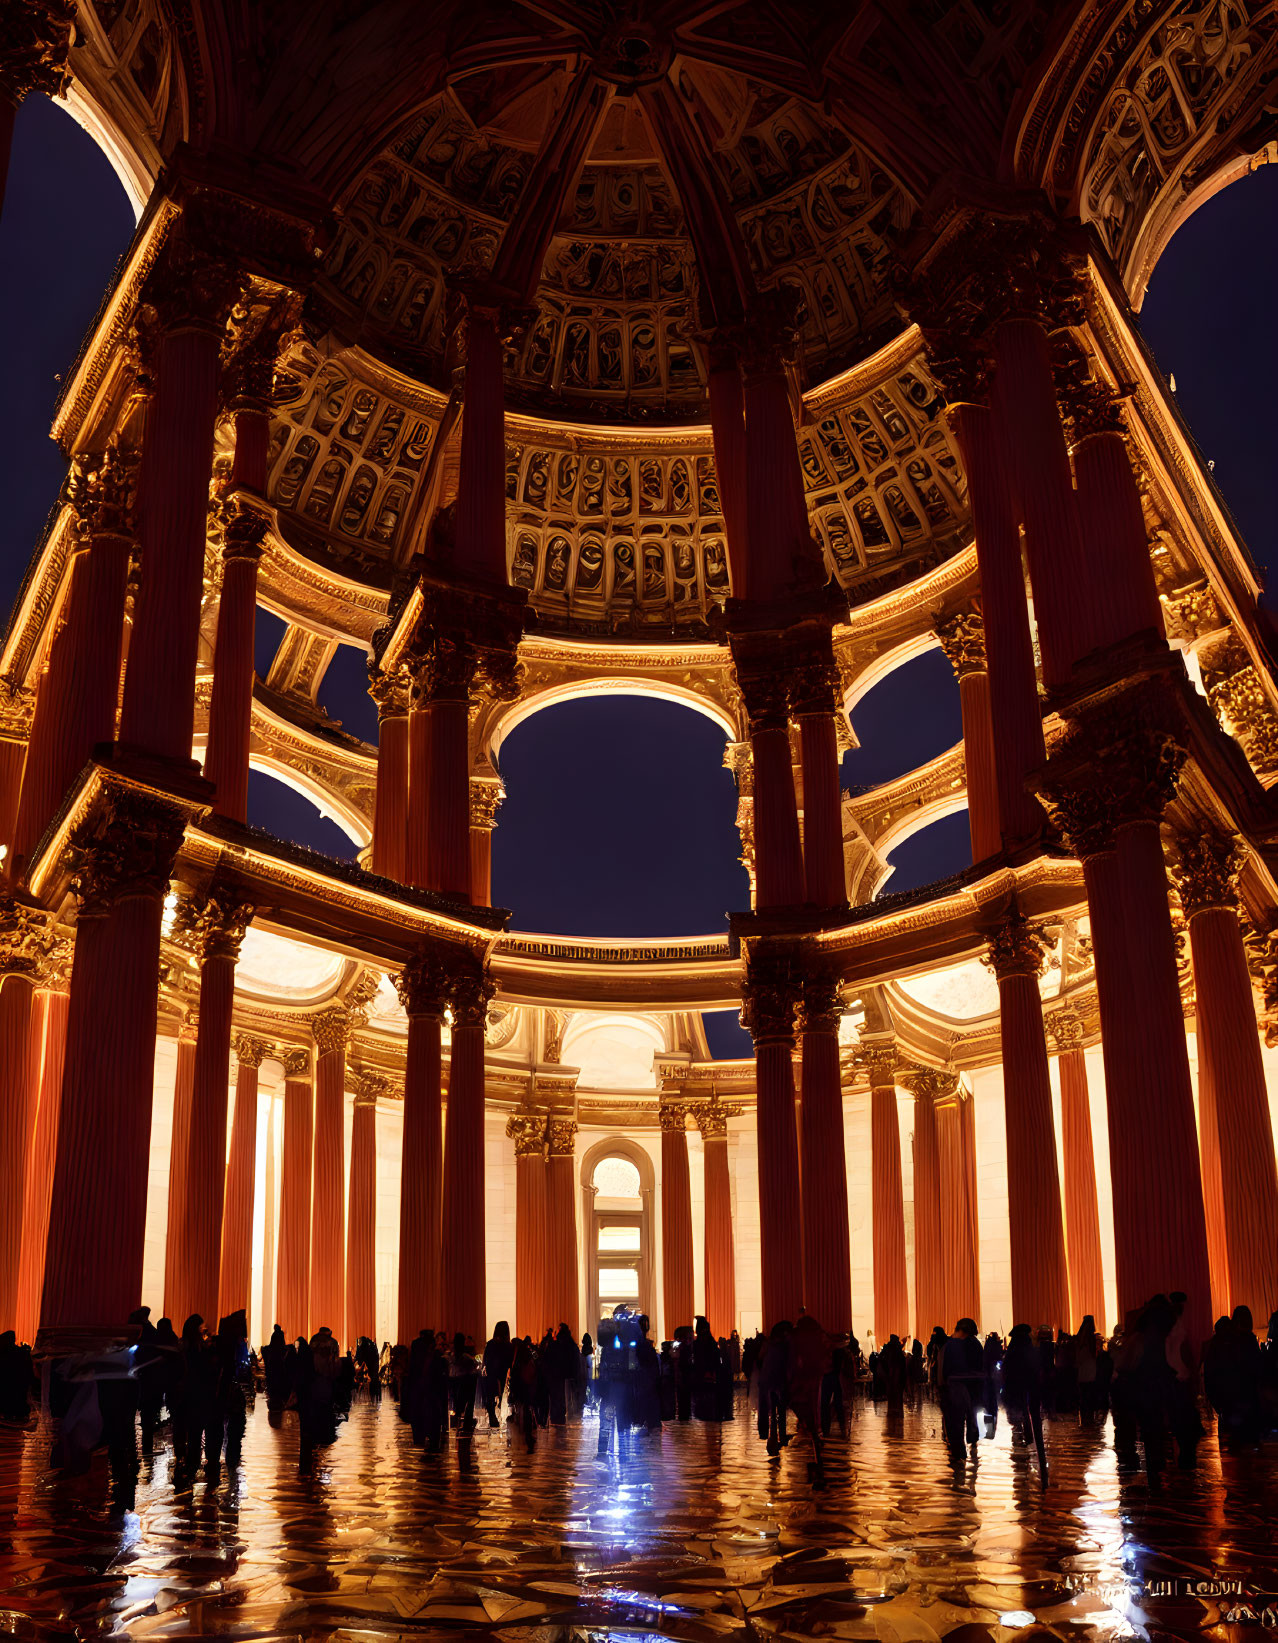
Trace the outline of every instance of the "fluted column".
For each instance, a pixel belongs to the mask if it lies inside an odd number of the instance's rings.
[[[503,331],[508,323],[498,294],[461,279],[454,284],[465,303],[465,377],[452,564],[463,576],[500,585],[507,584],[504,409]]]
[[[663,1100],[660,1109],[662,1169],[662,1256],[665,1338],[674,1339],[677,1328],[694,1323],[695,1314],[691,1198],[687,1142],[686,1109],[681,1105]]]
[[[408,878],[406,853],[409,794],[409,713],[408,684],[401,674],[376,672],[370,676],[370,691],[377,705],[379,729],[372,848],[372,871],[398,882],[418,882]]]
[[[1026,557],[1032,582],[1044,681],[1050,689],[1068,682],[1071,667],[1087,648],[1090,590],[1072,472],[1057,402],[1047,333],[1035,318],[1014,318],[1001,324],[994,340],[997,365],[994,394],[1006,447],[1013,492],[1024,527]]]
[[[248,492],[236,492],[222,502],[217,515],[222,547],[222,581],[217,620],[213,678],[204,773],[217,789],[214,807],[217,813],[241,822],[246,821],[247,807],[253,686],[255,674],[254,649],[258,568],[269,523]]]
[[[838,696],[838,674],[831,655],[810,660],[794,676],[794,711],[799,725],[803,795],[803,847],[806,901],[819,908],[837,907],[847,903],[843,849],[839,751],[835,718]]]
[[[915,1252],[915,1335],[926,1342],[937,1323],[951,1329],[955,1320],[947,1318],[949,1307],[943,1267],[942,1245],[940,1160],[935,1109],[932,1090],[937,1075],[929,1072],[902,1073],[901,1081],[914,1097],[913,1170]]]
[[[147,284],[145,297],[157,315],[155,333],[147,337],[154,387],[138,483],[145,503],[139,517],[142,572],[131,637],[121,724],[121,741],[180,762],[190,761],[195,707],[195,679],[204,573],[208,501],[218,396],[220,350],[226,320],[243,289],[245,279],[235,259],[214,257],[193,242],[185,214],[172,230]]]
[[[553,1256],[549,1243],[545,1113],[523,1112],[510,1115],[505,1131],[514,1143],[516,1170],[515,1252],[516,1302],[516,1332],[538,1341],[543,1337],[553,1309],[548,1303],[548,1291],[554,1287]]]
[[[32,1071],[38,1100],[32,1126],[22,1204],[22,1222],[16,1324],[18,1342],[33,1342],[38,1330],[50,1204],[60,1108],[69,1001],[64,976],[59,991],[52,976],[36,994],[37,1010],[33,1018]]]
[[[832,1334],[850,1333],[852,1326],[850,1251],[844,1123],[839,1050],[839,1028],[844,1003],[838,978],[810,974],[805,978],[800,1003],[802,1062],[802,1098],[799,1124],[803,1213],[804,1303],[808,1311]]]
[[[500,782],[471,778],[469,791],[470,813],[470,865],[471,901],[478,906],[490,906],[492,901],[491,873],[492,853],[492,834],[496,825],[496,816],[505,795]]]
[[[410,882],[470,899],[470,814],[468,732],[470,661],[462,646],[454,650],[439,650],[418,666],[414,676],[409,734],[409,778],[407,847],[407,869]]]
[[[1105,1333],[1105,1311],[1098,1203],[1087,1072],[1083,1046],[1084,1024],[1080,1017],[1066,1010],[1057,1010],[1046,1023],[1057,1048],[1060,1083],[1066,1248],[1071,1310],[1070,1328],[1077,1330],[1084,1316],[1091,1315],[1099,1332]]]
[[[977,863],[997,853],[1002,845],[996,754],[991,713],[990,690],[981,619],[976,612],[962,611],[936,620],[936,631],[958,681],[962,719],[964,761],[972,860]]]
[[[443,958],[429,951],[417,955],[394,980],[408,1019],[401,1168],[397,1341],[408,1345],[423,1327],[436,1327],[442,1318],[441,1269],[443,1136],[441,1036],[449,986]]]
[[[319,1014],[312,1023],[316,1047],[315,1106],[311,1212],[309,1325],[311,1333],[326,1325],[339,1340],[345,1323],[344,1104],[347,1047],[351,1028],[351,1013],[343,1006],[335,1006]]]
[[[234,1040],[237,1063],[236,1084],[226,1176],[218,1297],[219,1319],[242,1309],[249,1315],[252,1274],[252,1229],[255,1192],[259,1071],[262,1062],[273,1052],[271,1044],[243,1033]],[[256,1320],[249,1316],[250,1338],[265,1339],[261,1326],[268,1323],[267,1319]]]
[[[34,706],[34,691],[0,678],[0,849],[4,852],[0,867],[0,879],[7,878],[13,865],[13,843]]]
[[[377,1100],[390,1089],[387,1078],[363,1069],[353,1073],[354,1095],[349,1172],[346,1265],[346,1341],[352,1348],[361,1336],[377,1342],[376,1287],[376,1129]]]
[[[576,1122],[569,1117],[552,1115],[547,1123],[547,1214],[550,1268],[555,1280],[550,1294],[552,1322],[567,1324],[574,1337],[578,1336],[580,1323],[578,1246],[576,1220],[575,1151]]]
[[[190,898],[179,904],[174,930],[185,933],[200,960],[199,1014],[192,1093],[183,1248],[186,1289],[180,1309],[183,1314],[199,1313],[212,1329],[217,1323],[227,1161],[227,1118],[235,972],[240,945],[255,910],[230,893],[216,890],[198,899]]]
[[[471,1336],[478,1346],[485,1338],[487,1318],[486,1302],[485,1177],[484,1144],[485,1086],[484,1048],[487,1007],[495,987],[477,960],[454,970],[451,995],[453,1021],[443,1175],[442,1285],[446,1328]]]
[[[716,1096],[694,1108],[694,1115],[703,1139],[705,1211],[704,1271],[705,1277],[705,1314],[715,1337],[726,1338],[737,1326],[735,1279],[735,1258],[730,1175],[726,1126],[728,1118],[739,1115],[741,1108],[736,1104],[720,1102]]]
[[[181,1309],[189,1290],[184,1251],[191,1113],[199,1009],[188,1010],[178,1036],[170,1146],[164,1289],[164,1310],[179,1332],[186,1318]]]
[[[32,1012],[41,951],[49,940],[46,918],[12,904],[0,909],[0,1178],[5,1184],[0,1196],[0,1331],[16,1327],[25,1181],[36,1107],[38,1063],[32,1056]]]
[[[968,480],[981,588],[981,625],[988,670],[988,709],[994,755],[998,826],[1006,843],[1031,836],[1042,827],[1042,813],[1024,784],[1027,775],[1043,766],[1045,753],[1018,525],[1009,484],[1001,425],[987,407],[960,403],[950,407]],[[979,715],[979,702],[971,705],[974,729]],[[969,705],[963,704],[966,744]],[[975,786],[969,769],[969,791]],[[977,696],[979,686],[968,687]]]
[[[1199,1063],[1199,1124],[1204,1159],[1209,1131],[1214,1122],[1223,1214],[1225,1281],[1229,1309],[1247,1305],[1259,1327],[1278,1303],[1278,1197],[1273,1134],[1252,988],[1238,915],[1237,874],[1244,860],[1241,847],[1226,837],[1206,833],[1178,838],[1172,869],[1188,923],[1195,989]]]
[[[1082,860],[1088,898],[1101,1020],[1112,1177],[1119,1314],[1143,1305],[1154,1293],[1182,1290],[1189,1298],[1185,1319],[1191,1340],[1200,1343],[1211,1332],[1209,1270],[1194,1108],[1159,818],[1178,781],[1183,752],[1165,721],[1163,701],[1153,685],[1100,709],[1083,711],[1054,753],[1043,783],[1045,797],[1072,850]]]
[[[13,840],[13,862],[21,869],[96,745],[114,736],[127,579],[133,538],[137,455],[112,441],[103,451],[74,457],[65,490],[75,512],[67,594],[53,636],[33,719]]]
[[[310,1051],[297,1049],[284,1052],[283,1065],[285,1074],[276,1317],[290,1341],[308,1333],[310,1302],[310,1230],[313,1146],[313,1097]]]
[[[739,646],[733,648],[737,677],[747,707],[751,749],[756,905],[760,909],[801,904],[805,897],[804,865],[789,736],[790,688],[780,656],[750,652]]]
[[[863,1037],[860,1055],[869,1075],[871,1110],[872,1242],[873,1252],[874,1325],[876,1340],[883,1344],[893,1332],[903,1339],[910,1332],[902,1167],[895,1078],[896,1053],[894,1044]]]
[[[117,1329],[141,1300],[162,915],[169,875],[183,835],[185,816],[180,807],[120,788],[110,790],[105,804],[78,829],[76,887],[80,901],[71,984],[66,1053],[41,1314],[41,1329]]]
[[[763,1326],[766,1331],[779,1321],[796,1319],[803,1302],[802,1206],[793,1068],[798,983],[784,960],[755,954],[748,965],[743,990],[742,1023],[753,1037],[756,1059],[756,1107],[761,1249]]]
[[[1117,402],[1101,400],[1093,407],[1109,426],[1083,433],[1073,452],[1078,519],[1089,570],[1088,591],[1089,630],[1088,648],[1112,644],[1145,630],[1164,638],[1164,622],[1150,554],[1149,539],[1137,484],[1124,442]]]
[[[1068,1326],[1070,1311],[1048,1059],[1038,978],[1043,968],[1047,945],[1040,930],[1014,912],[989,935],[989,962],[998,980],[1004,1093],[1013,1321],[1057,1329]]]

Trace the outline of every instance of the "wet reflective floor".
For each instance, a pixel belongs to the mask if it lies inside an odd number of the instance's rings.
[[[770,1460],[741,1404],[733,1424],[668,1426],[661,1436],[634,1435],[622,1460],[597,1461],[595,1418],[542,1434],[532,1456],[506,1427],[434,1459],[417,1452],[391,1404],[358,1403],[310,1478],[298,1478],[295,1418],[273,1431],[261,1401],[250,1418],[241,1468],[174,1495],[167,1450],[141,1466],[134,1512],[112,1512],[104,1458],[82,1479],[44,1476],[47,1437],[0,1430],[0,1634],[24,1638],[488,1638],[517,1643],[626,1636],[683,1640],[948,1639],[961,1643],[1042,1636],[1163,1637],[1278,1635],[1278,1591],[1278,1444],[1221,1457],[1213,1436],[1202,1444],[1197,1474],[1168,1473],[1160,1494],[1116,1466],[1108,1427],[1085,1432],[1063,1418],[1048,1424],[1049,1486],[1042,1489],[1033,1452],[1012,1444],[1005,1421],[958,1478],[945,1464],[935,1407],[926,1404],[891,1426],[884,1412],[859,1404],[845,1441],[833,1435],[827,1453],[828,1486],[814,1496],[801,1440]]]

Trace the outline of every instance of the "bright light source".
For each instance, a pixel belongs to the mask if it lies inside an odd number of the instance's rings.
[[[1036,1618],[1033,1613],[1022,1610],[1007,1611],[999,1616],[1000,1625],[1013,1628],[1025,1627],[1035,1623]]]

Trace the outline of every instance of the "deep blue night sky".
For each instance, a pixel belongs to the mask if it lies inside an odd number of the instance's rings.
[[[610,695],[550,708],[516,728],[502,749],[501,768],[508,794],[494,843],[494,900],[513,909],[515,927],[587,935],[694,935],[724,928],[727,911],[746,905],[746,879],[737,859],[734,787],[722,765],[723,735],[707,718],[671,704]],[[0,602],[11,602],[61,483],[65,467],[47,432],[57,392],[134,226],[127,200],[106,159],[64,111],[34,96],[20,109],[0,240],[0,310],[10,315],[7,392],[0,399],[0,482],[5,500],[0,548]],[[1178,401],[1258,563],[1271,560],[1278,329],[1272,323],[1270,294],[1278,264],[1278,167],[1268,167],[1235,185],[1202,208],[1175,241],[1155,272],[1140,323],[1163,371],[1175,375]],[[861,746],[844,761],[844,783],[872,785],[912,769],[959,739],[958,693],[944,659],[936,651],[897,671],[856,705],[852,721]],[[352,842],[279,783],[254,774],[250,819],[334,853],[354,854]],[[906,888],[949,873],[968,862],[966,818],[960,815],[927,829],[896,851],[890,889]],[[374,738],[377,719],[365,692],[363,653],[343,646],[325,681],[321,702],[351,733]],[[278,620],[259,612],[258,667],[264,673],[282,627]]]

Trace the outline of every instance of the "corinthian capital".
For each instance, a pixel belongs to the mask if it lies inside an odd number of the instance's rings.
[[[1044,1026],[1060,1054],[1082,1047],[1085,1034],[1085,1023],[1080,1015],[1070,1009],[1060,1009],[1045,1015]]]
[[[489,1004],[497,989],[496,984],[477,958],[471,958],[453,972],[451,984],[451,1001],[454,1028],[484,1028]]]
[[[793,965],[788,954],[755,950],[749,957],[742,987],[741,1024],[750,1032],[756,1047],[763,1043],[788,1041],[792,1043],[795,1035],[795,1014],[802,995],[803,978]]]
[[[237,960],[242,942],[256,910],[251,904],[239,900],[235,893],[224,887],[214,886],[202,895],[186,897],[179,902],[173,921],[173,938],[196,953],[202,963],[214,958]]]
[[[321,1012],[312,1019],[311,1025],[318,1054],[322,1056],[331,1053],[344,1053],[350,1037],[352,1028],[351,1014],[344,1006],[336,1005]]]
[[[186,818],[180,807],[143,793],[124,788],[111,791],[104,804],[75,831],[68,848],[73,887],[80,902],[80,918],[100,916],[120,901],[151,894],[164,894],[184,835]]]
[[[1245,857],[1240,842],[1214,833],[1177,836],[1169,856],[1169,866],[1187,921],[1202,912],[1214,909],[1236,910],[1238,904],[1237,879]]]
[[[34,91],[54,98],[64,95],[70,78],[69,51],[74,40],[76,7],[75,0],[7,0],[0,12],[0,89],[17,103]]]
[[[507,1121],[506,1135],[513,1140],[516,1158],[544,1156],[546,1141],[546,1120],[543,1113],[521,1113],[511,1114]]]
[[[410,678],[401,668],[387,672],[370,664],[369,673],[369,693],[378,708],[379,727],[388,719],[405,717],[409,710]]]
[[[74,510],[81,540],[86,544],[94,538],[113,537],[131,541],[135,534],[136,483],[139,464],[138,454],[113,440],[101,451],[77,453],[72,459],[63,494]]]
[[[21,976],[35,982],[42,979],[51,966],[59,943],[54,933],[50,916],[41,910],[31,908],[5,897],[0,903],[0,977]]]
[[[433,950],[427,949],[416,954],[392,980],[407,1016],[433,1016],[442,1019],[448,1000],[450,980],[448,968],[439,954]]]
[[[549,1157],[572,1157],[575,1150],[575,1138],[579,1127],[572,1118],[551,1116],[547,1121],[547,1134]]]
[[[918,1099],[925,1099],[937,1102],[949,1100],[958,1096],[960,1092],[959,1075],[943,1071],[919,1067],[905,1070],[898,1074],[897,1081]]]
[[[803,1032],[837,1032],[843,1015],[844,1003],[841,979],[837,975],[808,974],[803,981],[799,1007],[800,1025]]]
[[[286,1080],[298,1080],[309,1077],[311,1069],[311,1055],[310,1050],[299,1048],[285,1050],[281,1058]]]
[[[221,542],[223,561],[246,559],[256,561],[261,557],[270,528],[270,515],[250,494],[238,490],[218,500],[211,509],[213,530]]]
[[[174,225],[146,281],[144,300],[161,332],[201,330],[220,335],[246,288],[247,278],[238,259],[202,242],[195,223],[186,221],[186,214]],[[152,340],[143,329],[139,339],[144,350]]]
[[[987,934],[988,950],[985,961],[998,980],[1013,976],[1037,977],[1042,974],[1051,942],[1040,925],[1031,924],[1018,913],[1013,913]]]
[[[687,1107],[677,1102],[668,1102],[663,1100],[659,1108],[659,1123],[663,1132],[681,1134],[686,1133]]]
[[[237,1060],[240,1065],[256,1070],[274,1053],[274,1045],[264,1040],[248,1034],[238,1034],[233,1042]]]
[[[942,648],[959,681],[971,674],[987,672],[987,667],[982,616],[973,611],[961,611],[950,615],[937,617],[934,626]]]

